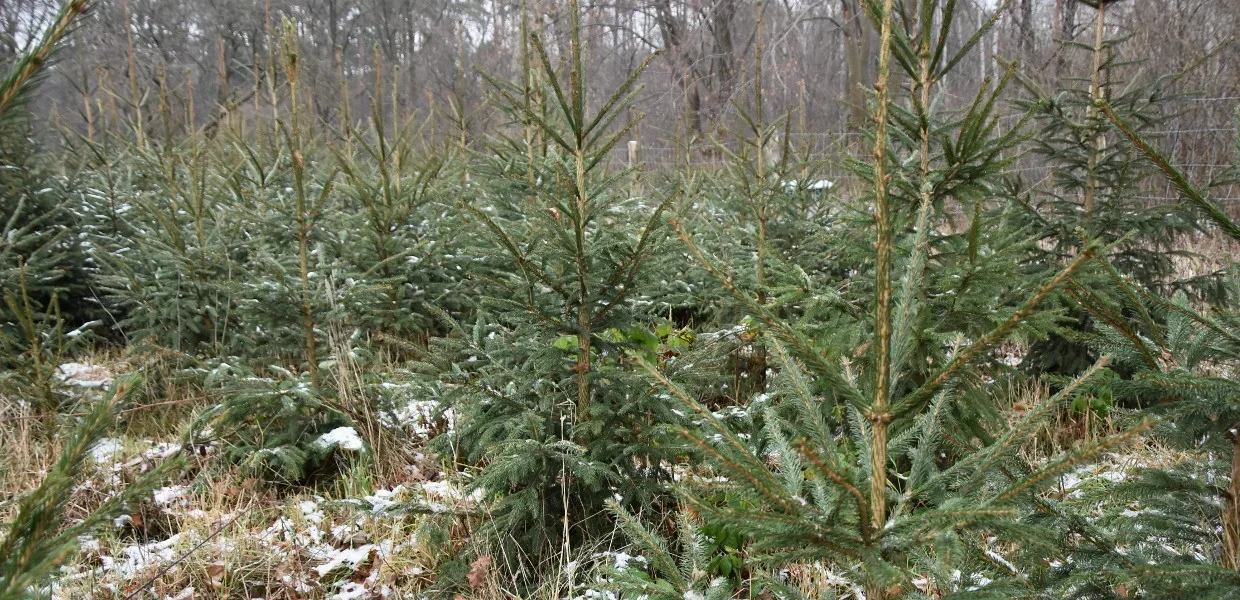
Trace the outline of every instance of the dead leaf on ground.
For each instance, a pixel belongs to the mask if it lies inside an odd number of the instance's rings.
[[[490,567],[493,561],[492,557],[488,555],[481,555],[471,564],[471,568],[467,576],[468,583],[471,589],[478,589],[484,584]]]

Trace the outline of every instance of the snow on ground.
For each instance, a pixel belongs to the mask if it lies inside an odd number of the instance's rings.
[[[157,489],[153,491],[153,499],[154,503],[160,506],[168,506],[181,499],[188,490],[188,486],[182,485],[173,485]]]
[[[170,595],[165,596],[164,600],[195,600],[195,588],[192,586],[188,586],[174,596]]]
[[[132,440],[127,444],[119,438],[109,437],[98,440],[90,449],[91,459],[101,471],[115,474],[130,468],[137,467],[143,472],[152,465],[172,457],[183,449],[180,444],[167,442],[156,442],[149,440]],[[135,449],[146,447],[140,452],[130,453],[127,448]],[[79,487],[91,484],[92,480],[84,480]]]
[[[72,362],[62,364],[57,367],[57,376],[60,380],[68,385],[87,388],[95,388],[106,387],[112,383],[112,373],[108,368],[101,366]]]
[[[278,573],[269,584],[272,596],[340,600],[382,600],[401,596],[393,590],[393,577],[420,577],[431,568],[420,563],[425,552],[406,524],[407,512],[398,509],[404,505],[431,506],[433,511],[462,510],[480,501],[480,492],[471,493],[447,480],[407,483],[350,498],[333,500],[315,496],[290,501],[271,513],[265,528],[254,514],[207,512],[202,493],[188,483],[176,483],[153,489],[147,505],[174,520],[174,531],[163,534],[163,539],[141,539],[140,523],[126,515],[114,523],[116,531],[82,539],[79,560],[63,568],[50,597],[57,600],[125,594],[155,575],[164,587],[138,597],[148,600],[187,600],[202,597],[205,582],[209,594],[221,594],[222,586],[252,569],[275,569]],[[104,464],[120,457],[121,442],[108,439],[97,451]],[[78,487],[100,491],[99,483]],[[342,432],[335,437],[347,443],[350,437]],[[209,581],[202,580],[202,572],[210,573]],[[160,452],[157,446],[146,454]]]
[[[92,459],[100,466],[112,466],[123,454],[124,450],[124,446],[121,440],[116,438],[102,438],[92,446],[90,451]]]
[[[419,437],[428,438],[435,434],[440,418],[444,419],[448,432],[454,428],[455,420],[453,411],[449,408],[443,411],[437,399],[425,399],[424,391],[409,383],[383,382],[381,386],[381,392],[390,408],[381,414],[381,421],[385,426],[404,429]]]
[[[326,448],[334,446],[343,450],[356,451],[361,450],[364,445],[362,439],[353,427],[344,426],[336,428],[329,432],[320,436],[315,442],[315,445]]]
[[[833,181],[823,179],[823,180],[808,181],[802,182],[795,180],[783,181],[785,191],[792,192],[803,186],[805,190],[817,192],[830,190],[834,185]]]

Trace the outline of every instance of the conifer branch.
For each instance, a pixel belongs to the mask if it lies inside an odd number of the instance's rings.
[[[39,42],[28,52],[14,62],[4,80],[0,82],[0,125],[9,120],[11,110],[29,102],[34,86],[45,73],[61,43],[70,33],[77,22],[87,11],[90,5],[90,0],[66,0],[61,6],[53,22],[43,34]]]
[[[861,393],[844,375],[838,365],[831,362],[829,356],[824,356],[814,349],[810,341],[773,313],[768,306],[760,303],[736,286],[732,275],[718,267],[714,263],[696,243],[678,219],[672,218],[670,223],[680,239],[690,251],[702,268],[750,311],[781,336],[817,374],[827,379],[832,385],[832,389],[837,393],[849,404],[859,409],[864,409],[867,405],[867,401]]]
[[[1104,255],[1100,255],[1096,258],[1114,282],[1121,290],[1128,300],[1130,308],[1135,309],[1148,332],[1153,338],[1161,351],[1166,352],[1168,343],[1166,337],[1156,323],[1144,303],[1140,301],[1139,294],[1133,288],[1129,280],[1118,271],[1110,259]]]
[[[989,504],[995,505],[1005,503],[1039,485],[1044,481],[1109,449],[1123,445],[1138,435],[1150,429],[1153,424],[1146,418],[1136,426],[1118,435],[1112,436],[1094,444],[1083,451],[1076,452],[1062,458],[1043,469],[1024,477],[1006,490],[997,495]]]
[[[65,512],[73,498],[72,490],[81,477],[91,448],[113,424],[118,413],[130,399],[140,383],[139,377],[129,377],[116,382],[107,396],[95,404],[68,440],[57,462],[38,487],[19,502],[17,512],[0,541],[0,598],[11,599],[22,598],[76,550],[79,539],[124,512],[181,465],[180,456],[172,457],[97,507],[82,521],[70,525],[65,522]]]
[[[798,448],[801,454],[807,458],[816,471],[845,490],[855,501],[860,519],[860,524],[863,542],[869,543],[873,534],[873,530],[869,521],[870,517],[870,506],[864,494],[842,474],[830,466],[814,448],[803,440]]]
[[[1077,283],[1074,282],[1064,291],[1090,313],[1119,333],[1129,340],[1141,355],[1147,366],[1156,370],[1160,368],[1157,360],[1150,351],[1146,344],[1136,332],[1132,331],[1123,318],[1106,309],[1102,300]]]
[[[697,512],[707,514],[717,519],[741,525],[774,525],[785,531],[791,529],[800,533],[797,537],[797,543],[809,538],[815,546],[828,550],[840,558],[854,560],[862,556],[862,541],[851,532],[841,529],[827,529],[814,520],[808,520],[798,513],[784,513],[765,511],[740,511],[729,507],[723,508],[703,500],[695,495],[685,493],[683,497]],[[781,540],[773,539],[767,543],[774,544]],[[847,542],[851,545],[842,544],[841,541]]]
[[[954,375],[983,351],[1004,338],[1015,326],[1034,313],[1043,300],[1068,279],[1093,256],[1093,248],[1087,248],[1053,278],[1037,290],[1032,297],[1005,322],[956,355],[951,362],[932,378],[917,389],[911,392],[900,401],[895,412],[899,415],[913,409],[935,391],[951,380]]]
[[[634,352],[629,356],[644,370],[685,405],[692,409],[713,429],[744,464],[738,464],[712,445],[687,430],[682,431],[682,435],[703,450],[709,453],[735,473],[748,479],[754,487],[786,513],[795,514],[796,510],[793,504],[782,491],[778,483],[771,478],[767,469],[731,431],[710,410],[681,389],[656,368]]]
[[[592,318],[593,323],[601,322],[631,291],[640,268],[653,249],[651,242],[652,236],[660,225],[662,214],[676,196],[668,196],[658,207],[648,220],[639,237],[637,246],[614,271],[606,283],[606,287],[616,287],[618,283],[620,288]],[[619,281],[623,276],[623,282]]]
[[[561,296],[568,297],[569,293],[561,285],[550,278],[536,265],[526,257],[517,244],[502,227],[482,211],[467,203],[462,203],[461,206],[474,215],[492,232],[501,243],[505,249],[521,266],[524,271],[531,273],[542,283],[546,285]]]
[[[1109,102],[1099,101],[1098,106],[1124,136],[1140,150],[1166,177],[1181,193],[1184,198],[1204,212],[1226,234],[1236,240],[1240,240],[1240,225],[1236,224],[1224,211],[1206,197],[1207,196],[1189,182],[1183,172],[1176,168],[1164,157],[1141,138],[1132,127],[1115,114]]]
[[[823,418],[822,413],[821,399],[817,399],[811,391],[810,384],[799,364],[789,354],[787,349],[779,339],[775,337],[772,341],[772,347],[781,367],[781,374],[791,385],[798,401],[803,426],[808,423],[814,427],[811,431],[813,437],[813,441],[825,450],[830,450],[833,432]]]
[[[679,570],[668,552],[666,543],[662,538],[648,530],[637,518],[615,502],[609,502],[608,507],[617,518],[619,527],[631,538],[641,545],[644,550],[643,555],[654,561],[654,567],[661,573],[673,579],[673,583],[681,593],[687,589],[688,583],[682,578]]]
[[[1018,444],[1022,442],[1054,411],[1058,409],[1083,385],[1104,368],[1109,359],[1103,356],[1084,373],[1074,379],[1056,394],[1029,410],[1025,416],[994,442],[953,465],[940,476],[949,478],[961,474],[971,473],[970,477],[975,481],[987,475],[991,467],[1000,460]]]

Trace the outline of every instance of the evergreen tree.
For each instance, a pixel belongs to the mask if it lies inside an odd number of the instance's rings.
[[[773,389],[749,407],[763,423],[759,436],[743,436],[676,379],[693,365],[642,365],[656,381],[691,411],[694,427],[684,433],[725,482],[685,483],[682,496],[706,521],[739,531],[749,540],[745,551],[758,566],[776,569],[792,563],[817,560],[850,568],[869,599],[908,597],[1013,597],[1042,557],[1055,553],[1051,532],[1026,519],[1039,506],[1038,492],[1064,471],[1134,436],[1136,429],[1062,455],[1039,467],[1022,462],[1016,452],[1099,365],[1010,425],[987,418],[981,407],[994,401],[982,382],[996,370],[986,367],[988,349],[1017,333],[1043,336],[1056,316],[1038,307],[1088,261],[1097,248],[1091,241],[1064,267],[1028,282],[992,276],[1020,271],[1030,245],[1004,233],[1011,213],[986,216],[979,203],[1003,194],[1002,172],[1022,134],[1020,126],[1000,135],[993,109],[1011,73],[959,111],[948,111],[934,95],[935,88],[986,31],[977,32],[956,55],[944,51],[955,3],[924,0],[897,20],[891,1],[870,6],[880,37],[879,77],[874,96],[873,162],[853,165],[874,188],[862,201],[874,210],[863,231],[872,232],[876,253],[864,270],[849,279],[840,300],[807,316],[797,306],[765,302],[733,274],[732,266],[704,252],[684,222],[674,223],[693,255],[760,322],[775,359]],[[941,234],[946,203],[953,200],[974,211],[972,223],[965,232]],[[901,69],[908,85],[907,103],[897,103],[890,87],[892,67]]]
[[[28,106],[65,40],[88,8],[86,0],[71,0],[62,4],[48,27],[26,53],[15,59],[0,85],[0,184],[0,386],[30,393],[45,410],[57,409],[61,399],[55,392],[54,369],[71,340],[96,323],[85,323],[94,312],[84,300],[89,294],[80,247],[73,238],[73,215],[65,209],[69,192],[66,182],[47,171],[32,140]]]
[[[668,475],[659,467],[656,425],[672,417],[665,404],[652,395],[625,357],[624,348],[642,348],[651,356],[668,340],[672,330],[656,331],[657,321],[643,306],[655,251],[660,242],[660,209],[646,198],[627,196],[629,172],[607,172],[605,157],[637,123],[624,120],[640,69],[632,74],[597,110],[587,104],[589,86],[576,2],[570,3],[570,49],[563,74],[558,74],[539,37],[531,36],[526,81],[514,85],[489,79],[515,125],[525,129],[525,140],[500,138],[481,182],[470,181],[466,211],[480,222],[501,267],[492,272],[481,315],[470,331],[455,325],[455,336],[436,341],[431,373],[440,373],[456,420],[456,431],[437,440],[437,451],[479,467],[470,485],[491,499],[485,531],[522,584],[537,582],[537,573],[525,570],[569,549],[612,530],[603,503],[616,496],[624,506],[650,506],[658,492],[657,482]],[[549,99],[545,105],[531,100],[535,95]]]
[[[392,123],[395,135],[386,134],[382,103],[376,99],[373,116],[373,133],[368,136],[352,131],[348,137],[361,150],[355,154],[341,154],[338,161],[346,180],[344,210],[357,215],[353,220],[364,234],[364,241],[342,240],[341,252],[350,265],[368,266],[360,275],[372,286],[382,286],[383,294],[353,295],[356,301],[370,301],[347,309],[356,324],[366,330],[402,337],[424,333],[435,324],[427,305],[435,305],[457,315],[471,308],[462,284],[466,276],[459,272],[449,272],[454,244],[451,239],[468,235],[468,228],[454,227],[449,231],[435,231],[445,208],[441,199],[446,193],[449,169],[455,157],[444,157],[431,150],[420,153],[415,149],[408,124]]]
[[[1169,469],[1140,468],[1127,479],[1082,500],[1094,505],[1095,520],[1072,519],[1068,527],[1079,535],[1065,542],[1075,560],[1060,567],[1060,589],[1093,589],[1095,597],[1110,597],[1117,584],[1132,591],[1127,597],[1229,598],[1240,594],[1240,430],[1240,387],[1233,374],[1240,365],[1240,312],[1236,308],[1240,282],[1232,264],[1221,302],[1202,312],[1183,291],[1168,299],[1101,257],[1101,270],[1110,276],[1115,294],[1089,294],[1083,306],[1100,325],[1094,334],[1082,339],[1097,351],[1115,356],[1115,365],[1125,367],[1127,378],[1112,373],[1092,386],[1120,398],[1138,398],[1151,405],[1142,412],[1156,418],[1155,438],[1188,454],[1189,459]],[[1187,208],[1197,212],[1232,240],[1240,241],[1240,228],[1203,192],[1142,138],[1137,129],[1109,104],[1100,103],[1099,108],[1136,152],[1148,159],[1179,191]]]
[[[235,348],[236,304],[227,283],[238,274],[248,251],[227,200],[230,190],[218,175],[212,157],[198,137],[190,137],[184,147],[145,150],[135,146],[116,149],[93,145],[91,149],[97,165],[75,212],[92,248],[91,257],[97,268],[93,274],[121,333],[133,344],[166,349],[192,358],[202,353],[226,353]]]
[[[59,194],[51,178],[37,163],[33,144],[30,139],[29,104],[58,51],[88,7],[87,0],[70,0],[61,5],[50,25],[32,47],[12,63],[0,85],[0,155],[6,167],[0,174],[0,193],[5,200],[0,206],[0,282],[9,292],[19,279],[18,274],[22,268],[35,275],[33,281],[28,281],[28,291],[39,291],[39,301],[46,303],[57,290],[67,269],[64,236],[68,233],[66,223],[68,215],[63,211],[63,193]]]
[[[313,386],[307,375],[293,373],[273,365],[257,372],[223,362],[214,367],[203,379],[204,388],[221,393],[225,399],[203,415],[200,422],[228,444],[223,457],[246,473],[273,483],[296,484],[310,481],[312,476],[322,472],[335,473],[331,461],[339,445],[327,434],[339,428],[349,428],[352,423],[345,411],[320,389]],[[363,451],[359,446],[348,450]],[[352,435],[346,442],[353,443]]]
[[[1088,77],[1068,78],[1069,88],[1058,92],[1046,91],[1022,76],[1031,98],[1017,103],[1035,114],[1041,129],[1032,137],[1034,154],[1049,170],[1050,184],[1029,186],[1019,177],[1012,183],[1025,210],[1020,216],[1022,225],[1045,241],[1046,250],[1037,252],[1036,260],[1060,265],[1076,254],[1083,238],[1097,241],[1107,246],[1107,258],[1120,272],[1136,278],[1143,285],[1169,290],[1186,289],[1198,294],[1218,291],[1216,278],[1196,277],[1181,281],[1174,277],[1174,258],[1180,255],[1175,242],[1201,229],[1191,215],[1177,207],[1143,201],[1156,171],[1133,146],[1122,143],[1114,126],[1096,106],[1103,100],[1139,134],[1166,127],[1176,115],[1171,108],[1182,96],[1172,91],[1183,73],[1167,73],[1148,82],[1120,80],[1127,71],[1140,78],[1145,73],[1117,59],[1117,50],[1129,37],[1107,38],[1107,2],[1101,2],[1096,9],[1093,44],[1070,46],[1091,54],[1093,63]],[[1064,330],[1030,347],[1024,366],[1035,372],[1076,374],[1094,361],[1086,346],[1068,339],[1076,332],[1089,330],[1094,323],[1086,311],[1075,309]],[[1103,276],[1085,286],[1107,285]]]

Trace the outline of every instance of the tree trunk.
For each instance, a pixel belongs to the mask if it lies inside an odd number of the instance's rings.
[[[699,137],[702,131],[701,114],[701,97],[698,88],[698,78],[694,75],[693,61],[688,57],[682,43],[682,25],[673,13],[669,0],[655,0],[660,31],[665,49],[668,54],[673,72],[680,75],[679,81],[685,100],[686,137]]]
[[[1021,49],[1023,60],[1027,65],[1032,60],[1035,47],[1035,37],[1033,17],[1033,0],[1021,0],[1020,11]]]
[[[1224,532],[1222,564],[1226,568],[1234,571],[1240,569],[1238,558],[1240,551],[1240,435],[1234,435],[1233,440],[1233,454],[1230,473],[1231,478],[1226,498],[1223,519]]]
[[[714,50],[712,60],[711,77],[713,81],[713,92],[708,100],[712,116],[717,116],[718,108],[726,105],[731,98],[735,76],[735,50],[732,33],[732,27],[736,11],[736,0],[722,0],[714,9],[711,21],[711,31],[714,43]]]
[[[1078,0],[1056,0],[1056,20],[1058,27],[1058,34],[1061,44],[1058,50],[1057,73],[1062,79],[1068,66],[1067,56],[1065,51],[1065,44],[1073,39],[1075,35]]]
[[[842,19],[845,24],[844,28],[847,70],[847,96],[850,109],[850,125],[855,128],[860,127],[866,122],[868,116],[865,107],[865,88],[869,81],[866,65],[870,52],[867,19],[857,7],[854,0],[841,0]]]

